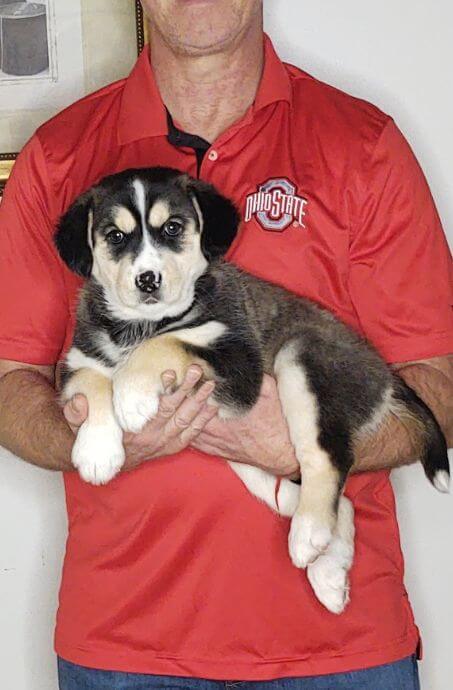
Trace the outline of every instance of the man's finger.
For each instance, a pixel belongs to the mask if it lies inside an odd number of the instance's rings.
[[[181,385],[178,390],[183,394],[188,395],[194,388],[203,376],[203,372],[201,368],[197,365],[191,365],[188,369]]]
[[[172,370],[168,370],[163,372],[161,378],[164,389],[165,394],[169,395],[173,392],[173,388],[176,382],[176,372]]]
[[[166,429],[173,435],[189,427],[200,412],[207,400],[213,392],[215,385],[213,382],[206,382],[193,396],[186,398],[176,410],[174,414],[168,421]]]
[[[71,398],[71,400],[64,406],[63,411],[66,420],[71,427],[75,427],[77,428],[84,422],[88,415],[88,405],[86,397],[80,394],[77,394]]]
[[[168,394],[161,397],[158,413],[158,417],[165,419],[171,418],[182,403],[193,390],[198,383],[202,376],[202,372],[201,368],[195,365],[191,365],[186,374],[183,382],[174,393]]]
[[[191,444],[194,440],[202,431],[207,423],[216,416],[218,409],[216,406],[205,404],[196,416],[188,427],[181,432],[180,437],[184,447]]]

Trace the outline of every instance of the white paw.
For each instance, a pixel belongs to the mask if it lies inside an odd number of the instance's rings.
[[[122,442],[122,433],[120,428],[117,424],[97,425],[85,421],[79,429],[72,451],[72,464],[78,469],[80,476],[86,481],[96,485],[108,483],[119,471],[125,461],[125,454]]]
[[[312,563],[307,567],[307,576],[317,598],[324,607],[334,614],[338,614],[342,613],[349,601],[349,590],[348,567],[343,563],[327,552],[321,555]]]
[[[329,526],[316,520],[313,516],[296,513],[292,518],[288,541],[290,557],[294,565],[299,568],[304,568],[310,563],[314,561],[327,547],[332,537],[332,531]]]
[[[159,404],[159,397],[164,392],[161,381],[148,380],[145,376],[133,375],[129,377],[126,373],[122,375],[120,371],[113,379],[113,403],[116,416],[123,430],[136,433],[140,431],[148,421],[155,417],[157,413]]]

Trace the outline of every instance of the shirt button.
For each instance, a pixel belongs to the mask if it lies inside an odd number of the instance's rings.
[[[218,158],[218,152],[214,149],[213,149],[209,152],[208,157],[210,161],[216,161]]]

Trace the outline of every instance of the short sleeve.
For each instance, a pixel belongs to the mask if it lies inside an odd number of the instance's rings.
[[[408,144],[393,122],[389,121],[382,132],[363,173],[361,199],[357,202],[350,253],[349,291],[363,332],[389,362],[401,362],[445,355],[453,351],[453,281],[452,258],[427,182],[417,161]]]
[[[53,192],[43,151],[36,134],[26,146],[18,157],[7,185],[0,206],[0,358],[35,364],[51,365],[57,361],[63,344],[68,316],[67,302],[62,266],[53,244],[55,216],[53,208]]]

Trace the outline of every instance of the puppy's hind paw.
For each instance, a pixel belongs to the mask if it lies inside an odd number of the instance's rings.
[[[321,555],[312,563],[307,568],[307,576],[316,596],[320,603],[332,613],[339,614],[343,612],[349,601],[349,590],[348,569],[341,563],[328,553]]]
[[[303,515],[296,513],[292,518],[288,541],[289,553],[292,561],[295,566],[299,568],[306,568],[308,564],[313,562],[327,547],[331,540],[332,536],[332,531],[330,527],[318,521],[311,515]]]

